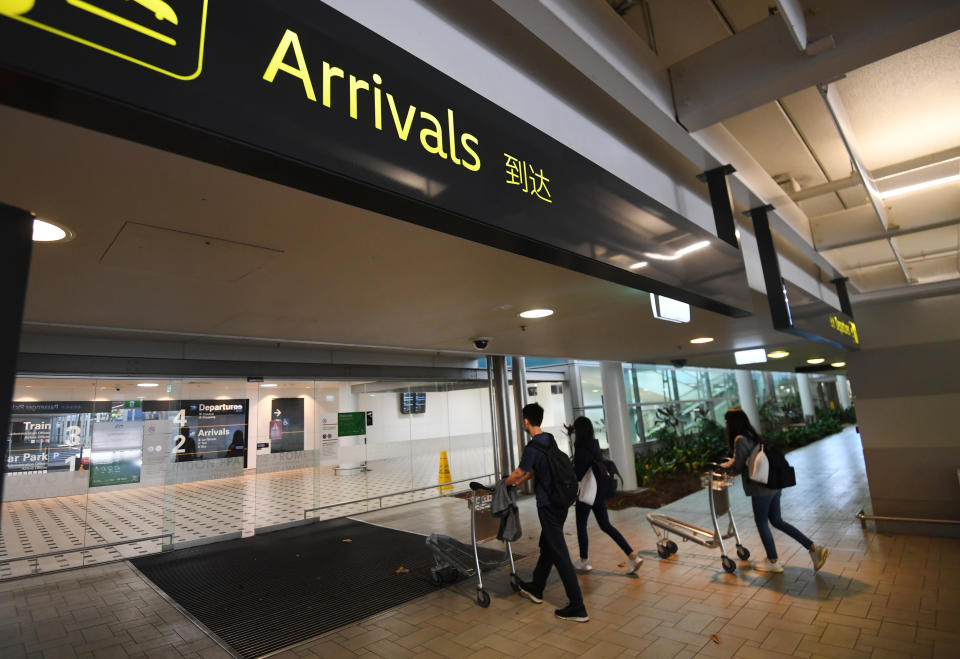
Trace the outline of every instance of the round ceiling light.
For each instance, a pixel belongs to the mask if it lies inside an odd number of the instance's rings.
[[[35,242],[58,242],[67,240],[72,238],[73,234],[68,229],[46,220],[34,219],[32,239]]]
[[[846,366],[846,362],[844,361],[840,361],[836,362],[832,362],[830,365],[835,368],[842,368]]]
[[[702,344],[709,343],[714,341],[714,337],[700,337],[689,340],[691,344]]]
[[[825,358],[812,358],[806,360],[807,363],[812,365],[816,365],[821,364],[825,362]]]
[[[778,359],[787,357],[790,353],[787,351],[781,350],[777,350],[771,352],[767,354],[768,358],[774,359]]]
[[[160,385],[157,383],[143,382],[145,383],[138,383],[137,386],[139,387],[148,388],[152,388],[157,387]]]
[[[519,314],[520,317],[528,319],[534,319],[548,317],[554,314],[554,310],[550,309],[529,309],[531,310],[524,311]]]

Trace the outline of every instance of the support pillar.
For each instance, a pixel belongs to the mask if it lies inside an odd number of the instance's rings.
[[[522,413],[523,407],[528,403],[525,358],[521,356],[512,356],[512,371],[514,406],[516,413],[513,428],[515,433],[515,449],[518,463],[527,440],[526,433],[523,427],[523,420]],[[520,485],[520,491],[526,494],[533,494],[533,481],[528,481]]]
[[[747,370],[736,370],[735,374],[739,399],[741,408],[745,413],[753,426],[759,431],[760,425],[760,419],[756,399],[755,390],[752,378],[751,372]]]
[[[601,362],[601,378],[603,394],[603,403],[607,437],[611,458],[617,466],[623,479],[623,488],[628,491],[637,489],[636,470],[623,373],[621,362]]]
[[[6,465],[8,456],[8,436],[12,401],[15,385],[17,360],[32,249],[33,217],[28,211],[0,203],[0,279],[3,283],[4,298],[4,312],[0,318],[0,433],[0,465]],[[2,496],[4,470],[0,468],[0,501]]]
[[[509,388],[506,365],[506,358],[502,356],[490,356],[493,379],[493,397],[495,428],[495,433],[497,440],[499,462],[497,467],[499,477],[511,473],[515,467],[517,462],[513,454],[512,437],[508,394]]]
[[[837,375],[836,384],[840,406],[844,410],[851,408],[852,404],[848,379],[846,375]]]
[[[804,373],[797,373],[797,381],[799,394],[801,402],[802,413],[805,420],[811,420],[815,415],[815,407],[808,374]]]

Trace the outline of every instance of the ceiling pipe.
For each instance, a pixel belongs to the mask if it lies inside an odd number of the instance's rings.
[[[864,165],[852,128],[849,118],[835,85],[831,83],[816,85],[835,124],[842,142],[848,154],[854,170],[867,193],[871,204],[884,232],[888,231],[889,223],[886,208],[874,179]],[[912,279],[902,256],[891,238],[887,238],[887,242],[891,249],[908,285],[913,283]]]
[[[822,244],[818,246],[818,250],[825,251],[858,245],[881,240],[949,227],[960,224],[960,217],[934,223],[907,228],[890,229],[882,233],[841,241],[834,243]]]

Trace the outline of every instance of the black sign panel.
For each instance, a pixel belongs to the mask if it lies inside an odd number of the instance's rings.
[[[19,74],[0,77],[0,102],[23,107],[353,203],[414,222],[731,315],[741,315],[750,298],[739,252],[673,211],[372,32],[319,2],[236,0],[176,0],[141,2],[122,0],[39,0],[0,2],[0,60],[0,65]],[[267,165],[266,155],[296,164],[293,168]],[[229,146],[210,142],[211,133],[231,141]],[[304,175],[303,166],[333,179]],[[38,92],[37,79],[55,83]],[[202,130],[200,139],[181,126]],[[183,124],[160,127],[166,118]],[[94,100],[69,88],[97,95]]]

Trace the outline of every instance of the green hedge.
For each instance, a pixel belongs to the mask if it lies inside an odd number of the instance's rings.
[[[688,433],[680,425],[666,425],[652,434],[659,444],[656,450],[636,460],[637,481],[639,486],[646,487],[658,476],[670,473],[697,473],[704,470],[710,462],[718,461],[729,455],[725,434],[725,428],[705,414],[701,414],[695,426]],[[789,426],[767,432],[763,437],[785,451],[803,446],[840,431],[844,424],[856,423],[855,411],[851,408],[846,410],[817,410],[815,420],[805,425]]]

